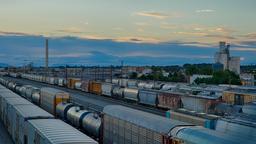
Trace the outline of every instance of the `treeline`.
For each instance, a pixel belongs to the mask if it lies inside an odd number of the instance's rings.
[[[197,78],[195,81],[196,84],[204,83],[207,84],[228,84],[237,85],[241,85],[241,81],[239,75],[236,75],[235,73],[228,70],[224,70],[226,71],[221,71],[213,72],[213,77],[211,78]]]

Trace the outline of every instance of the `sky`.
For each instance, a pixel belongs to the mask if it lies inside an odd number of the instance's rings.
[[[255,10],[256,0],[42,0],[0,0],[0,63],[5,63],[16,66],[20,66],[32,61],[37,65],[43,65],[44,51],[44,39],[49,38],[50,58],[50,65],[119,65],[123,60],[126,65],[169,65],[189,63],[210,63],[214,62],[213,56],[218,49],[218,41],[225,41],[231,44],[231,54],[235,56],[241,56],[242,64],[256,64],[256,26]]]

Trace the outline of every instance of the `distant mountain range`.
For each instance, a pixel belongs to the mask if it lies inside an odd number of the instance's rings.
[[[9,65],[4,63],[0,63],[0,67],[8,67]]]

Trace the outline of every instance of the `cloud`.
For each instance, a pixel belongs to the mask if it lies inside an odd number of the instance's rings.
[[[163,13],[157,12],[138,12],[135,14],[139,16],[150,17],[158,19],[165,19],[169,17],[168,15]]]
[[[141,57],[145,57],[160,58],[160,57],[162,58],[166,57],[167,58],[189,58],[187,57],[192,58],[205,59],[209,59],[213,58],[213,56],[203,55],[190,55],[174,54],[159,53],[153,52],[138,51],[136,52],[131,52],[123,54],[124,57],[134,57],[136,56]]]
[[[207,35],[204,36],[210,38],[225,39],[232,40],[237,39],[235,37],[226,35],[214,34],[209,34]]]
[[[123,31],[124,29],[120,27],[114,27],[113,30],[119,31]]]
[[[82,30],[76,27],[71,27],[69,28],[57,30],[57,32],[66,33],[80,34],[83,33]]]
[[[41,35],[32,34],[21,32],[14,32],[4,31],[0,31],[0,35],[5,36],[39,36]]]
[[[174,32],[174,34],[184,35],[188,35],[199,36],[203,36],[207,35],[207,33],[199,32],[189,32],[181,31],[179,32]]]
[[[252,52],[256,52],[256,47],[254,48],[248,48],[240,47],[242,48],[236,47],[231,49],[231,50],[238,51],[245,51]]]
[[[149,24],[144,22],[136,22],[135,25],[140,26],[149,26]]]
[[[140,43],[157,43],[161,42],[157,39],[148,37],[135,37],[130,36],[126,37],[121,37],[113,39],[114,41],[119,42],[125,42]]]
[[[163,29],[176,29],[177,27],[178,26],[174,24],[170,24],[166,22],[162,22],[164,23],[161,23],[160,28]]]
[[[229,34],[237,31],[235,31],[235,30],[230,28],[224,27],[217,27],[213,28],[208,28],[208,31],[211,32],[225,33],[229,33]]]
[[[241,36],[245,38],[252,39],[256,39],[256,33],[247,33],[249,34],[241,35]]]
[[[209,9],[202,9],[200,10],[196,10],[196,13],[210,13],[215,12],[215,10]]]
[[[104,40],[111,39],[103,36],[95,35],[83,35],[78,37],[84,39],[98,40]]]

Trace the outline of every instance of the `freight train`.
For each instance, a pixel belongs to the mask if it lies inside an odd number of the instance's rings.
[[[53,144],[66,143],[93,144],[97,144],[98,142],[69,125],[60,120],[55,119],[53,115],[47,112],[30,102],[14,93],[1,85],[0,86],[0,113],[1,117],[0,118],[8,132],[11,137],[12,141],[16,144]]]
[[[41,88],[38,94],[37,87],[31,97],[29,95],[25,98],[32,98],[32,102],[39,102],[39,106],[40,106],[47,111],[64,120],[70,122],[74,126],[81,129],[91,136],[96,137],[100,143],[107,144],[112,144],[116,143],[120,144],[125,143],[133,143],[144,144],[148,143],[161,144],[200,144],[204,143],[211,144],[234,144],[243,142],[248,143],[252,141],[241,139],[238,137],[234,137],[225,133],[222,133],[191,124],[174,120],[167,119],[167,118],[148,113],[117,105],[110,105],[105,107],[102,114],[98,115],[89,111],[80,109],[80,107],[68,102],[69,93],[49,88]],[[18,90],[19,94],[23,86],[18,85],[14,86],[11,86],[9,81],[0,78],[1,83],[11,89]],[[48,96],[43,96],[46,92]],[[36,94],[38,96],[32,96]],[[12,83],[15,85],[15,82]]]
[[[152,107],[168,110],[166,109],[174,109],[183,108],[199,112],[209,113],[213,113],[213,110],[217,104],[221,103],[221,95],[200,95],[190,94],[186,92],[186,88],[182,88],[184,92],[172,91],[176,86],[168,84],[160,83],[147,83],[143,82],[137,83],[139,82],[133,80],[117,79],[113,79],[112,83],[104,82],[93,81],[91,80],[89,81],[70,78],[67,79],[55,77],[49,77],[37,75],[27,74],[20,74],[18,77],[48,84],[61,86],[62,87],[66,86],[71,89],[74,89],[89,93],[110,97],[115,99],[119,99]]]

